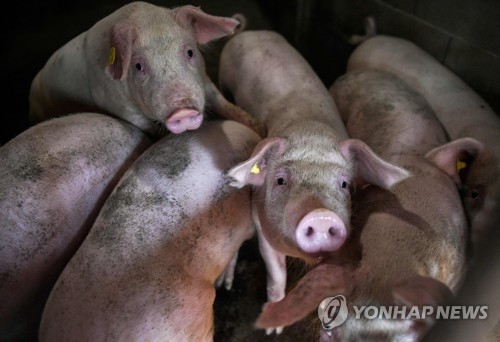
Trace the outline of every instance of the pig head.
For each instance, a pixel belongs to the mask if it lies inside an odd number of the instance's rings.
[[[56,51],[32,82],[30,101],[31,119],[42,120],[53,114],[62,115],[88,108],[120,117],[153,135],[158,133],[158,126],[165,127],[173,133],[177,133],[198,128],[203,120],[203,112],[208,102],[213,101],[212,106],[223,109],[227,102],[219,93],[205,72],[203,57],[198,46],[233,33],[239,22],[231,18],[212,16],[193,6],[182,6],[172,10],[143,2],[134,2],[124,6],[103,19]],[[245,115],[231,108],[230,114]]]
[[[357,186],[366,182],[385,188],[391,188],[395,183],[409,175],[405,170],[384,161],[371,151],[368,146],[358,140],[350,139],[343,141],[337,146],[336,139],[332,136],[315,140],[304,139],[300,133],[295,136],[285,138],[279,137],[267,138],[260,142],[249,159],[230,170],[228,174],[233,180],[232,185],[238,187],[249,185],[254,187],[253,202],[256,224],[261,227],[264,235],[268,240],[273,241],[273,247],[281,253],[313,262],[323,253],[334,251],[340,248],[350,233],[350,210],[351,192]]]

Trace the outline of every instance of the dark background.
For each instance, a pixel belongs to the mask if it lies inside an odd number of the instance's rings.
[[[459,75],[489,103],[496,112],[500,114],[500,23],[500,3],[496,0],[467,0],[458,2],[454,0],[192,0],[150,1],[168,7],[190,4],[201,7],[205,12],[215,15],[230,16],[237,12],[243,13],[248,19],[247,29],[273,29],[283,34],[307,59],[328,87],[343,72],[347,58],[354,47],[347,42],[350,34],[363,34],[363,19],[370,14],[377,20],[378,32],[403,37],[415,42],[429,52]],[[0,118],[0,144],[4,144],[28,127],[28,97],[31,81],[54,51],[99,20],[128,2],[115,0],[75,2],[49,0],[45,1],[13,1],[3,6],[3,37],[2,52],[5,74],[3,109]],[[211,76],[216,76],[217,58],[222,42],[218,42],[206,51],[207,68]]]

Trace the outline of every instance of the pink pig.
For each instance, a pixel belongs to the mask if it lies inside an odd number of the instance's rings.
[[[154,144],[129,168],[105,203],[87,237],[59,278],[52,291],[45,307],[40,327],[39,341],[213,341],[213,308],[216,284],[223,281],[230,289],[236,256],[241,244],[255,233],[251,223],[250,188],[236,189],[230,186],[225,171],[233,165],[245,159],[260,139],[256,133],[241,124],[229,120],[207,123],[199,130],[180,135],[168,135]]]
[[[0,148],[0,336],[16,340],[36,331],[43,307],[51,288],[64,267],[85,237],[106,198],[120,177],[131,164],[151,143],[144,133],[137,128],[123,121],[102,114],[82,113],[49,120],[38,124],[21,133]]]
[[[39,121],[51,117],[86,110],[101,112],[119,117],[133,124],[151,135],[156,136],[165,125],[173,134],[200,127],[207,103],[223,116],[251,125],[251,117],[225,99],[206,74],[203,57],[198,46],[233,33],[239,22],[232,18],[212,16],[193,6],[182,6],[172,10],[144,2],[133,2],[120,8],[66,44],[54,53],[33,80],[30,95],[30,113],[32,121]]]
[[[267,287],[268,301],[273,302],[283,298],[286,285],[285,255],[300,258],[315,264],[323,254],[340,249],[350,232],[351,191],[356,186],[368,182],[384,188],[391,188],[394,184],[408,176],[408,172],[383,160],[360,140],[349,139],[335,104],[327,89],[304,58],[280,35],[271,31],[244,31],[232,37],[223,49],[220,62],[220,89],[229,91],[234,97],[236,104],[256,117],[258,121],[266,123],[269,135],[258,144],[250,158],[231,169],[228,174],[237,188],[250,184],[253,188],[253,217],[258,232],[260,249],[268,270],[268,282]]]

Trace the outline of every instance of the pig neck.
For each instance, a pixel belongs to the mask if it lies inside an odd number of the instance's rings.
[[[416,114],[405,115],[403,111],[396,111],[377,120],[372,120],[361,136],[352,135],[353,138],[357,138],[363,140],[377,153],[383,158],[390,160],[397,156],[407,155],[422,156],[433,148],[444,144],[448,141],[444,130],[441,125],[434,117]]]
[[[325,97],[324,101],[314,101],[306,100],[296,103],[291,101],[295,98],[296,100],[298,94],[291,92],[283,98],[267,105],[265,110],[267,113],[266,122],[268,129],[268,136],[286,136],[298,131],[308,135],[314,134],[315,130],[323,131],[328,131],[332,133],[341,140],[347,139],[348,137],[345,127],[340,117],[336,106],[331,97]]]

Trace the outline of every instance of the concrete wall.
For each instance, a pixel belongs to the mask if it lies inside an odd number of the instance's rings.
[[[392,35],[411,40],[435,57],[459,76],[477,92],[500,114],[500,1],[496,0],[308,0],[298,0],[290,1],[280,0],[273,2],[275,8],[287,8],[282,13],[288,17],[288,24],[293,22],[293,26],[280,24],[279,28],[306,57],[325,83],[329,85],[344,71],[346,60],[354,47],[347,42],[351,34],[364,34],[364,18],[371,15],[376,19],[378,33]]]

